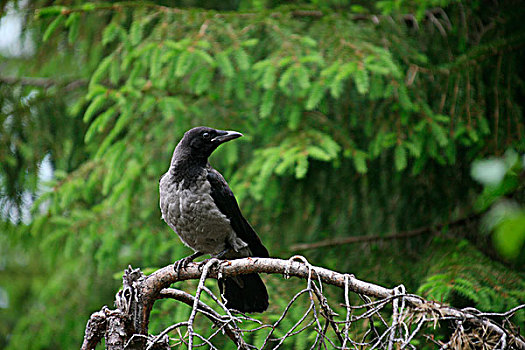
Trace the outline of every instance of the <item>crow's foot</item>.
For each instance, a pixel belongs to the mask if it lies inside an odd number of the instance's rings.
[[[174,262],[173,266],[177,279],[180,275],[180,270],[186,268],[188,264],[194,260],[196,258],[202,255],[203,255],[203,253],[197,252],[189,256]]]

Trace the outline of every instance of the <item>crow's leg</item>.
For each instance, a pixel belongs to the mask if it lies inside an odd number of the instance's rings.
[[[222,251],[216,255],[214,256],[211,257],[214,258],[222,260],[223,258],[231,249],[229,246]],[[210,259],[205,259],[205,260],[201,262],[198,268],[200,272],[201,271],[202,273],[202,269],[204,266]]]
[[[215,256],[218,259],[223,259],[223,258],[231,249],[232,248],[228,247],[226,248]]]
[[[194,259],[203,255],[203,253],[199,252],[195,252],[195,253],[191,255],[179,260],[175,262],[173,267],[177,277],[178,279],[180,272],[181,268],[185,268],[188,264],[194,260]]]

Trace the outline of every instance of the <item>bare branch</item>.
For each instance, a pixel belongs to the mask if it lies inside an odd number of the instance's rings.
[[[290,246],[291,251],[300,251],[319,248],[323,247],[334,246],[345,244],[372,242],[383,240],[388,240],[409,238],[425,234],[431,232],[438,232],[446,226],[449,228],[462,225],[469,221],[476,219],[480,214],[477,214],[444,223],[440,223],[435,225],[416,228],[416,229],[383,235],[375,235],[355,236],[341,237],[310,243],[301,243]]]
[[[483,313],[471,308],[461,310],[425,299],[416,295],[407,294],[402,286],[391,289],[360,280],[350,275],[310,265],[304,257],[295,256],[288,260],[264,258],[249,258],[227,261],[212,259],[202,263],[191,263],[177,276],[171,265],[158,270],[146,277],[137,269],[128,268],[124,276],[124,289],[117,294],[117,310],[111,312],[106,308],[92,316],[87,326],[83,349],[92,349],[101,338],[102,330],[105,324],[106,344],[108,349],[121,349],[118,344],[127,339],[137,339],[126,348],[135,349],[145,349],[146,339],[150,349],[164,349],[168,347],[166,335],[171,331],[185,326],[188,330],[188,343],[181,335],[178,341],[185,343],[190,348],[205,346],[216,348],[211,341],[222,331],[241,349],[256,348],[244,341],[243,334],[271,329],[264,341],[263,348],[271,342],[277,342],[273,348],[277,348],[292,336],[308,330],[316,332],[316,338],[311,348],[323,349],[329,347],[341,349],[364,347],[386,349],[414,347],[411,342],[425,324],[436,325],[438,321],[446,320],[457,326],[446,344],[441,342],[440,346],[455,346],[461,342],[478,342],[487,340],[501,348],[507,347],[525,349],[525,341],[507,325],[507,319],[525,306],[518,306],[505,313]],[[270,325],[246,316],[234,316],[204,284],[205,279],[239,275],[249,273],[283,274],[286,278],[293,276],[306,280],[308,286],[291,298],[278,320]],[[167,328],[158,337],[148,336],[148,320],[154,301],[163,298],[174,298],[193,307],[188,321],[180,321]],[[292,306],[297,305],[296,300],[303,294],[309,295],[309,306],[299,319],[277,339],[271,337],[277,327],[285,325],[283,321]],[[333,285],[344,290],[346,315],[340,316],[329,306],[327,297],[323,293],[323,284]],[[168,288],[171,283],[189,279],[200,280],[195,297],[184,292]],[[218,328],[214,333],[205,337],[196,328],[195,318],[198,313],[204,314]],[[350,326],[361,320],[369,320],[366,331],[360,340],[351,338]],[[119,343],[108,342],[109,322],[103,320],[110,314],[116,319],[114,330],[120,330]],[[202,302],[199,297],[204,290],[225,314],[221,314]],[[365,305],[350,305],[349,292],[364,296]],[[254,322],[257,327],[243,330],[238,328],[237,322]],[[384,317],[379,314],[389,312],[385,305],[392,305],[393,317]],[[487,316],[506,317],[502,326]],[[367,308],[364,313],[352,315],[353,310]],[[371,328],[378,320],[385,326],[378,328]],[[193,341],[194,336],[202,341],[197,345]],[[375,335],[373,339],[366,341],[366,337],[371,334]],[[340,331],[338,324],[344,324]],[[329,332],[330,325],[334,333]],[[337,337],[336,342],[330,337]],[[373,302],[370,298],[378,298]]]

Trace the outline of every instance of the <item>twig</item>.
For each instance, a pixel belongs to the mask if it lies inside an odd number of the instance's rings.
[[[188,332],[189,336],[188,347],[191,350],[193,347],[193,335],[194,337],[193,324],[197,313],[198,305],[199,307],[200,296],[204,286],[205,281],[207,277],[209,270],[213,264],[217,264],[220,260],[213,258],[206,262],[204,267],[200,278],[195,297],[194,302],[191,313],[189,318],[187,328],[188,326]]]
[[[429,19],[431,23],[433,23],[443,37],[447,37],[447,35],[446,31],[440,22],[431,11],[426,11],[426,15]]]
[[[183,326],[188,326],[188,322],[178,322],[178,323],[171,325],[168,327],[163,331],[152,341],[149,344],[146,348],[146,350],[150,350],[161,340],[170,332],[173,330]]]
[[[225,319],[208,305],[199,300],[198,311],[209,318],[216,326],[223,327],[225,333],[236,345],[240,349],[247,349],[247,346],[240,334],[240,330],[236,326],[229,324],[229,320]],[[193,306],[195,302],[195,297],[190,294],[183,291],[171,288],[166,288],[161,291],[160,296],[164,298],[171,298],[185,303],[190,306]]]
[[[523,309],[525,309],[525,304],[521,305],[520,305],[506,312],[502,313],[481,313],[480,316],[497,316],[508,317],[512,315],[517,311]]]
[[[53,86],[64,86],[66,91],[70,91],[83,86],[86,86],[88,82],[84,79],[68,80],[59,80],[51,78],[31,77],[0,77],[0,83],[12,85],[32,86],[45,88],[49,88]]]
[[[292,304],[303,294],[308,292],[310,290],[306,289],[304,289],[299,292],[294,295],[294,296],[287,305],[278,320],[272,325],[272,329],[266,337],[261,348],[264,348],[270,339],[279,323],[282,321],[289,310]]]
[[[414,337],[418,333],[422,326],[427,320],[425,316],[424,315],[418,323],[415,330],[412,333],[406,340],[403,344],[402,343],[401,349],[404,349],[410,342]]]

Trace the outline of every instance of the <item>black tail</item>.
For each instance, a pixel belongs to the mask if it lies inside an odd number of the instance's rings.
[[[254,273],[231,277],[227,277],[219,280],[219,286],[221,294],[224,296],[225,304],[228,308],[237,310],[244,313],[261,312],[265,311],[268,307],[269,303],[267,290],[262,280],[258,274]]]

